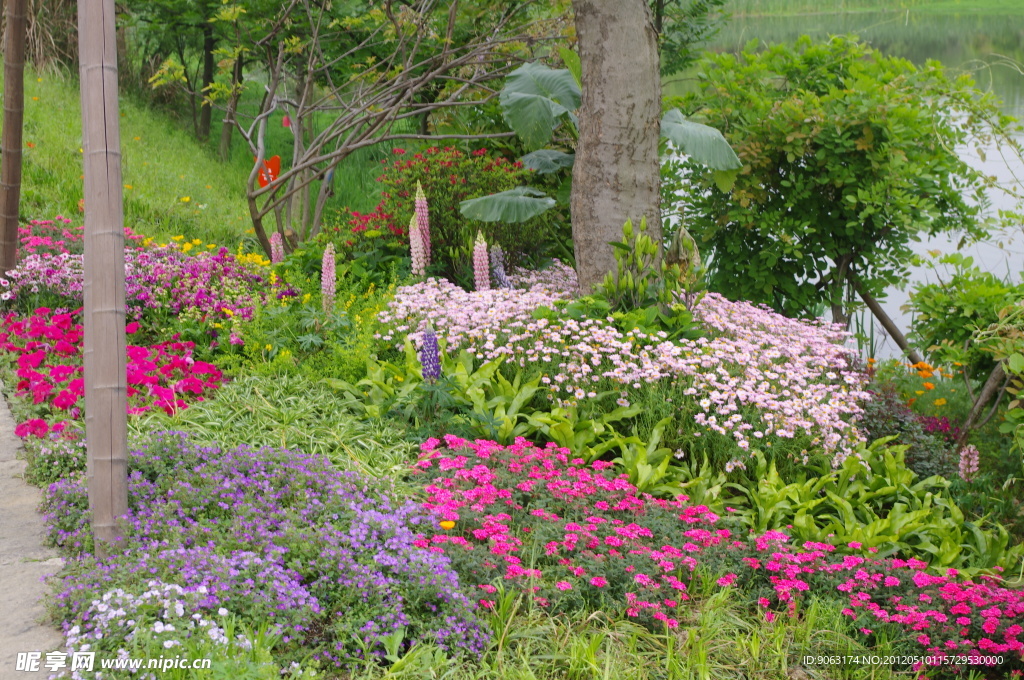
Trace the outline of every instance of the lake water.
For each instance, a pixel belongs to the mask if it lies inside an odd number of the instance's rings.
[[[1024,61],[1024,16],[979,15],[972,13],[937,15],[912,11],[824,14],[781,17],[735,17],[728,21],[710,47],[714,50],[737,50],[753,39],[768,43],[789,42],[805,34],[821,40],[831,35],[853,33],[887,55],[903,57],[917,64],[934,59],[953,69],[971,72],[980,88],[991,91],[1001,99],[1004,111],[1020,120],[1024,120]],[[1024,270],[1024,225],[993,234],[988,241],[967,247],[963,252],[972,255],[977,266],[1017,282]],[[1024,167],[1019,159],[1003,160],[996,145],[985,149],[985,162],[973,151],[965,149],[960,153],[974,166],[1006,183],[1012,183],[1015,176],[1024,180]],[[914,269],[907,290],[891,289],[882,305],[899,327],[908,333],[911,319],[901,308],[907,303],[914,284],[934,280],[937,273],[921,267]],[[956,250],[956,238],[941,237],[917,243],[914,250],[923,256],[929,251],[952,252]],[[880,358],[900,356],[899,350],[880,327],[875,329],[875,355]],[[992,195],[992,211],[1013,208],[1015,202],[1003,193]],[[684,84],[665,84],[667,93]]]

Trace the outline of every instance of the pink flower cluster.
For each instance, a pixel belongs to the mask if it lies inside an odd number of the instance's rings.
[[[17,356],[17,392],[37,404],[45,404],[59,411],[66,411],[73,417],[80,415],[84,389],[81,360],[83,328],[70,313],[39,308],[28,318],[7,314],[0,325],[0,349]],[[222,373],[213,365],[192,359],[193,342],[167,342],[149,346],[127,346],[127,390],[129,401],[129,413],[141,413],[156,407],[170,414],[188,406],[189,401],[200,401],[223,382]],[[137,330],[138,324],[132,321],[125,330],[131,334]]]
[[[127,248],[125,252],[126,309],[138,320],[148,311],[161,311],[177,315],[187,312],[198,319],[236,317],[244,319],[251,318],[254,309],[266,302],[271,292],[262,267],[241,261],[225,248],[214,251],[203,251],[191,257],[172,245],[161,247]],[[0,299],[12,300],[45,291],[67,298],[69,305],[82,304],[84,271],[83,255],[62,252],[57,254],[43,253],[26,256],[0,283],[4,289]]]
[[[507,448],[482,439],[472,442],[450,435],[425,442],[417,468],[428,477],[424,506],[446,530],[419,535],[417,546],[449,555],[457,564],[476,552],[473,573],[477,588],[487,594],[495,592],[494,580],[532,591],[539,606],[553,606],[559,597],[599,598],[614,586],[623,589],[625,615],[676,627],[696,565],[703,563],[726,567],[716,585],[771,595],[756,599],[760,607],[777,606],[794,616],[805,596],[817,593],[847,602],[843,613],[854,619],[864,635],[872,635],[871,623],[893,623],[924,648],[922,654],[1002,655],[1008,664],[1024,662],[1024,591],[1007,587],[993,576],[966,582],[952,569],[941,575],[928,572],[926,562],[914,559],[872,559],[854,555],[838,555],[834,545],[812,542],[793,547],[787,534],[773,530],[741,541],[708,507],[687,505],[685,497],[666,502],[638,492],[623,476],[610,477],[603,471],[612,464],[599,461],[589,465],[551,444],[541,449],[521,439]],[[485,597],[482,606],[494,606]]]
[[[833,325],[791,320],[764,308],[707,294],[695,311],[695,316],[713,335],[675,343],[634,331],[622,334],[609,320],[560,318],[534,320],[533,311],[571,297],[576,283],[557,268],[551,280],[518,278],[517,285],[534,284],[526,290],[496,289],[468,293],[446,281],[434,279],[398,289],[392,302],[378,317],[386,329],[376,337],[399,344],[411,333],[415,340],[429,316],[450,351],[467,348],[483,361],[504,358],[521,366],[538,368],[553,398],[572,404],[608,389],[640,389],[658,381],[675,382],[700,408],[694,419],[699,428],[733,438],[741,451],[748,451],[767,438],[806,436],[839,465],[863,438],[855,426],[862,412],[859,403],[871,396],[865,389],[867,375],[852,368],[844,342],[849,336]],[[745,465],[740,458],[733,465]]]

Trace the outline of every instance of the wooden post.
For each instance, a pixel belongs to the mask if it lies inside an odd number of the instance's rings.
[[[123,537],[117,519],[127,513],[127,433],[124,239],[114,0],[79,0],[80,71],[85,182],[84,323],[84,364],[88,491],[97,556],[109,555],[108,548]]]
[[[0,276],[6,277],[8,271],[16,267],[22,172],[23,120],[24,106],[24,61],[26,38],[25,0],[7,0],[4,58],[3,127],[1,146],[3,155],[0,161]]]

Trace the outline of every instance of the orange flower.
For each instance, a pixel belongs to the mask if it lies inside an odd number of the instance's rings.
[[[926,379],[931,377],[935,374],[931,371],[925,370],[920,370],[922,371],[918,371],[918,375],[922,378]]]
[[[934,384],[930,382],[925,382],[922,386],[927,390],[931,390],[935,388]]]
[[[455,527],[455,522],[453,521],[446,520],[440,522],[441,529],[449,530]]]

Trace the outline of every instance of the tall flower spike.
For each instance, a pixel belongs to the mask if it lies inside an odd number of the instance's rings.
[[[429,322],[423,334],[420,352],[420,358],[422,369],[422,376],[424,380],[430,383],[436,382],[440,378],[441,372],[439,346],[437,336]]]
[[[419,181],[417,180],[415,200],[415,212],[424,248],[425,258],[425,264],[429,267],[431,256],[431,245],[429,225],[429,214],[426,196]]]
[[[488,248],[483,236],[482,231],[478,231],[473,253],[473,261],[475,284],[477,291],[487,290],[491,288],[490,281],[488,261]]]
[[[979,470],[979,450],[973,445],[967,445],[961,449],[960,453],[959,468],[959,473],[962,479],[967,482],[973,481]]]
[[[414,213],[410,219],[409,230],[409,236],[412,264],[412,273],[416,276],[426,276],[426,256],[416,214]]]
[[[284,249],[283,240],[279,232],[275,232],[270,236],[271,256],[271,260],[272,264],[276,264],[282,262],[284,258]]]
[[[323,254],[321,279],[322,287],[322,301],[324,312],[329,314],[334,308],[336,281],[336,267],[335,250],[333,244],[328,244]]]
[[[490,258],[491,272],[495,283],[498,288],[512,288],[512,284],[507,277],[504,266],[504,256],[502,248],[498,245],[493,245],[490,251]]]

